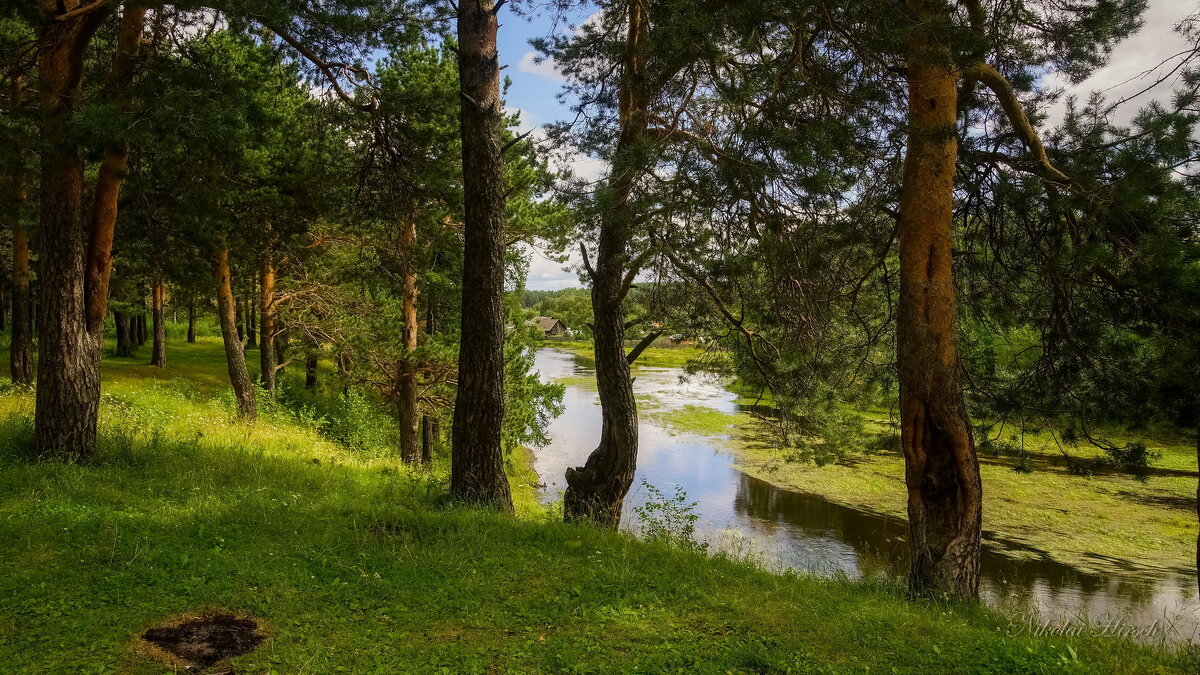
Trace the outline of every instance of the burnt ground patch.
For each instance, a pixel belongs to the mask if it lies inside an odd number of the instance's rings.
[[[174,620],[167,624],[149,629],[142,634],[141,638],[161,652],[180,661],[191,670],[207,668],[227,658],[249,653],[264,641],[266,637],[256,620],[237,616],[224,612],[214,612],[203,615]]]

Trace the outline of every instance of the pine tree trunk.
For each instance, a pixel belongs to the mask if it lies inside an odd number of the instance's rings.
[[[451,495],[458,500],[512,512],[512,499],[503,461],[501,435],[504,413],[504,314],[503,309],[506,200],[501,145],[502,103],[500,99],[496,4],[493,0],[458,3],[459,72],[462,97],[460,118],[464,187],[464,250],[461,331],[457,395],[453,423]]]
[[[227,360],[228,372],[238,405],[239,417],[253,422],[257,413],[255,393],[245,360],[244,345],[237,337],[235,299],[233,294],[227,248],[221,247],[216,253],[213,267],[217,285],[218,314]]]
[[[12,331],[10,343],[10,377],[14,384],[33,384],[32,335],[29,275],[30,252],[28,234],[24,221],[24,211],[29,195],[24,152],[18,158],[19,164],[14,176],[14,215],[12,225],[12,244],[13,250],[11,283],[12,301]],[[20,100],[20,78],[14,78],[14,101]]]
[[[189,299],[188,314],[187,342],[193,345],[196,341],[196,301],[194,295]]]
[[[246,339],[244,318],[245,320],[245,301],[235,297],[234,304],[235,310],[235,320],[238,340],[244,343]]]
[[[132,354],[132,347],[130,337],[130,318],[128,314],[122,311],[114,311],[114,319],[116,334],[116,350],[115,355],[118,357],[130,357]]]
[[[254,296],[255,285],[251,283],[251,292],[246,301],[247,315],[247,348],[257,348],[256,312],[255,303],[253,300]]]
[[[160,276],[156,276],[153,282],[152,291],[152,306],[153,332],[152,355],[150,365],[158,367],[165,367],[166,361],[164,304],[165,300],[165,280]]]
[[[311,391],[315,390],[317,386],[318,360],[318,354],[314,350],[306,357],[305,366],[305,388]]]
[[[434,449],[437,443],[436,422],[430,415],[423,415],[422,420],[421,462],[427,465],[432,462]]]
[[[979,468],[962,394],[956,340],[956,295],[952,270],[953,192],[956,163],[957,75],[948,50],[923,26],[935,21],[938,10],[924,0],[908,0],[920,24],[910,38],[908,61],[909,117],[910,127],[899,212],[900,294],[897,337],[902,445],[906,463],[911,559],[909,586],[914,594],[946,594],[970,598],[978,597],[982,491]]]
[[[602,214],[595,269],[592,273],[592,294],[596,375],[602,411],[601,440],[583,467],[569,468],[566,473],[567,487],[564,496],[564,515],[567,520],[587,520],[614,528],[620,524],[623,501],[635,476],[638,448],[638,414],[629,364],[624,347],[626,329],[623,302],[628,290],[626,278],[635,212],[632,203],[635,180],[639,172],[634,155],[646,129],[648,100],[641,77],[642,52],[648,29],[648,19],[642,0],[630,0],[628,7],[629,18],[619,102],[620,130],[614,154],[612,176],[609,182],[613,202]]]
[[[85,277],[88,234],[84,227],[84,158],[71,122],[75,108],[81,100],[84,60],[92,37],[102,21],[104,12],[95,12],[65,21],[56,18],[71,7],[43,0],[37,4],[44,15],[36,47],[40,83],[41,185],[39,298],[38,307],[39,352],[35,412],[35,452],[40,456],[62,455],[79,460],[89,459],[94,452],[100,392],[99,364],[102,333],[90,329]]]
[[[261,330],[260,353],[260,381],[263,387],[274,396],[276,391],[276,375],[277,371],[276,352],[277,329],[274,304],[276,280],[276,272],[273,254],[269,251],[264,254],[261,264],[259,281],[260,301],[260,326]]]
[[[418,346],[420,328],[417,307],[418,294],[416,261],[417,227],[415,213],[410,211],[406,216],[401,233],[401,242],[403,265],[401,294],[403,311],[403,343],[406,354],[399,364],[396,392],[397,413],[400,437],[399,442],[401,459],[407,463],[418,463],[421,458],[419,442],[419,421],[417,382],[417,366],[413,356]]]
[[[136,331],[135,332],[137,346],[141,347],[145,344],[147,337],[147,319],[144,307],[141,314],[136,315],[135,320]]]

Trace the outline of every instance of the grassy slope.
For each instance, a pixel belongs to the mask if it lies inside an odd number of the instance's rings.
[[[30,432],[26,414],[18,414],[0,426],[0,672],[164,672],[134,651],[135,635],[166,616],[215,606],[262,616],[272,633],[266,645],[230,664],[239,672],[806,672],[1189,672],[1194,664],[1109,639],[1010,637],[1007,621],[978,608],[907,602],[893,587],[771,575],[740,564],[612,533],[557,523],[537,511],[531,490],[517,490],[525,516],[519,520],[444,505],[445,466],[427,473],[408,469],[384,454],[353,454],[322,437],[312,423],[280,410],[251,427],[231,421],[228,406],[215,397],[223,371],[218,342],[208,340],[196,346],[171,345],[172,371],[155,379],[129,363],[105,363],[106,393],[98,458],[88,466],[27,462],[20,452]],[[29,393],[9,392],[0,398],[2,410],[28,412]]]

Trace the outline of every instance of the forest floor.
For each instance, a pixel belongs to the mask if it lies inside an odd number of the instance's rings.
[[[1069,672],[1196,672],[1195,655],[1162,652],[1095,635],[1033,636],[981,607],[930,601],[912,602],[892,583],[771,574],[736,560],[593,528],[562,524],[538,505],[527,454],[509,456],[518,518],[448,505],[445,452],[430,470],[404,467],[387,448],[338,441],[330,423],[308,406],[268,406],[253,427],[233,420],[220,342],[207,337],[195,345],[169,344],[167,370],[150,369],[142,359],[105,359],[99,449],[87,465],[28,460],[33,395],[28,391],[5,387],[0,399],[0,673],[160,673],[175,667],[154,660],[141,634],[168,621],[170,631],[201,615],[231,624],[252,617],[265,640],[252,651],[216,666],[221,672],[486,673],[589,672],[967,672],[1022,673]]]

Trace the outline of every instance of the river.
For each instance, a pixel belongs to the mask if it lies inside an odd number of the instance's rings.
[[[686,492],[688,502],[695,502],[696,538],[713,549],[750,556],[771,569],[789,568],[824,575],[841,574],[857,579],[867,571],[902,576],[906,565],[906,521],[841,505],[819,496],[786,490],[738,470],[720,438],[679,432],[658,423],[653,415],[642,414],[639,430],[640,445],[637,475],[624,509],[623,527],[636,531],[639,524],[632,510],[648,499],[643,481],[670,497],[676,484]],[[1085,572],[1045,557],[1012,557],[1001,552],[1006,546],[999,537],[986,537],[981,567],[981,596],[985,602],[1013,615],[1015,620],[1067,624],[1083,621],[1143,629],[1151,640],[1176,642],[1194,639],[1200,626],[1200,603],[1196,596],[1196,576],[1134,569],[1127,574],[1103,575]],[[535,366],[545,380],[565,382],[564,413],[549,426],[550,444],[536,451],[535,467],[544,484],[543,499],[549,503],[561,499],[566,467],[581,465],[597,442],[601,418],[596,388],[583,384],[595,375],[591,361],[564,350],[544,347],[536,353]],[[699,404],[726,413],[737,412],[736,395],[710,378],[687,378],[680,368],[636,367],[635,394],[653,397],[657,411]]]

